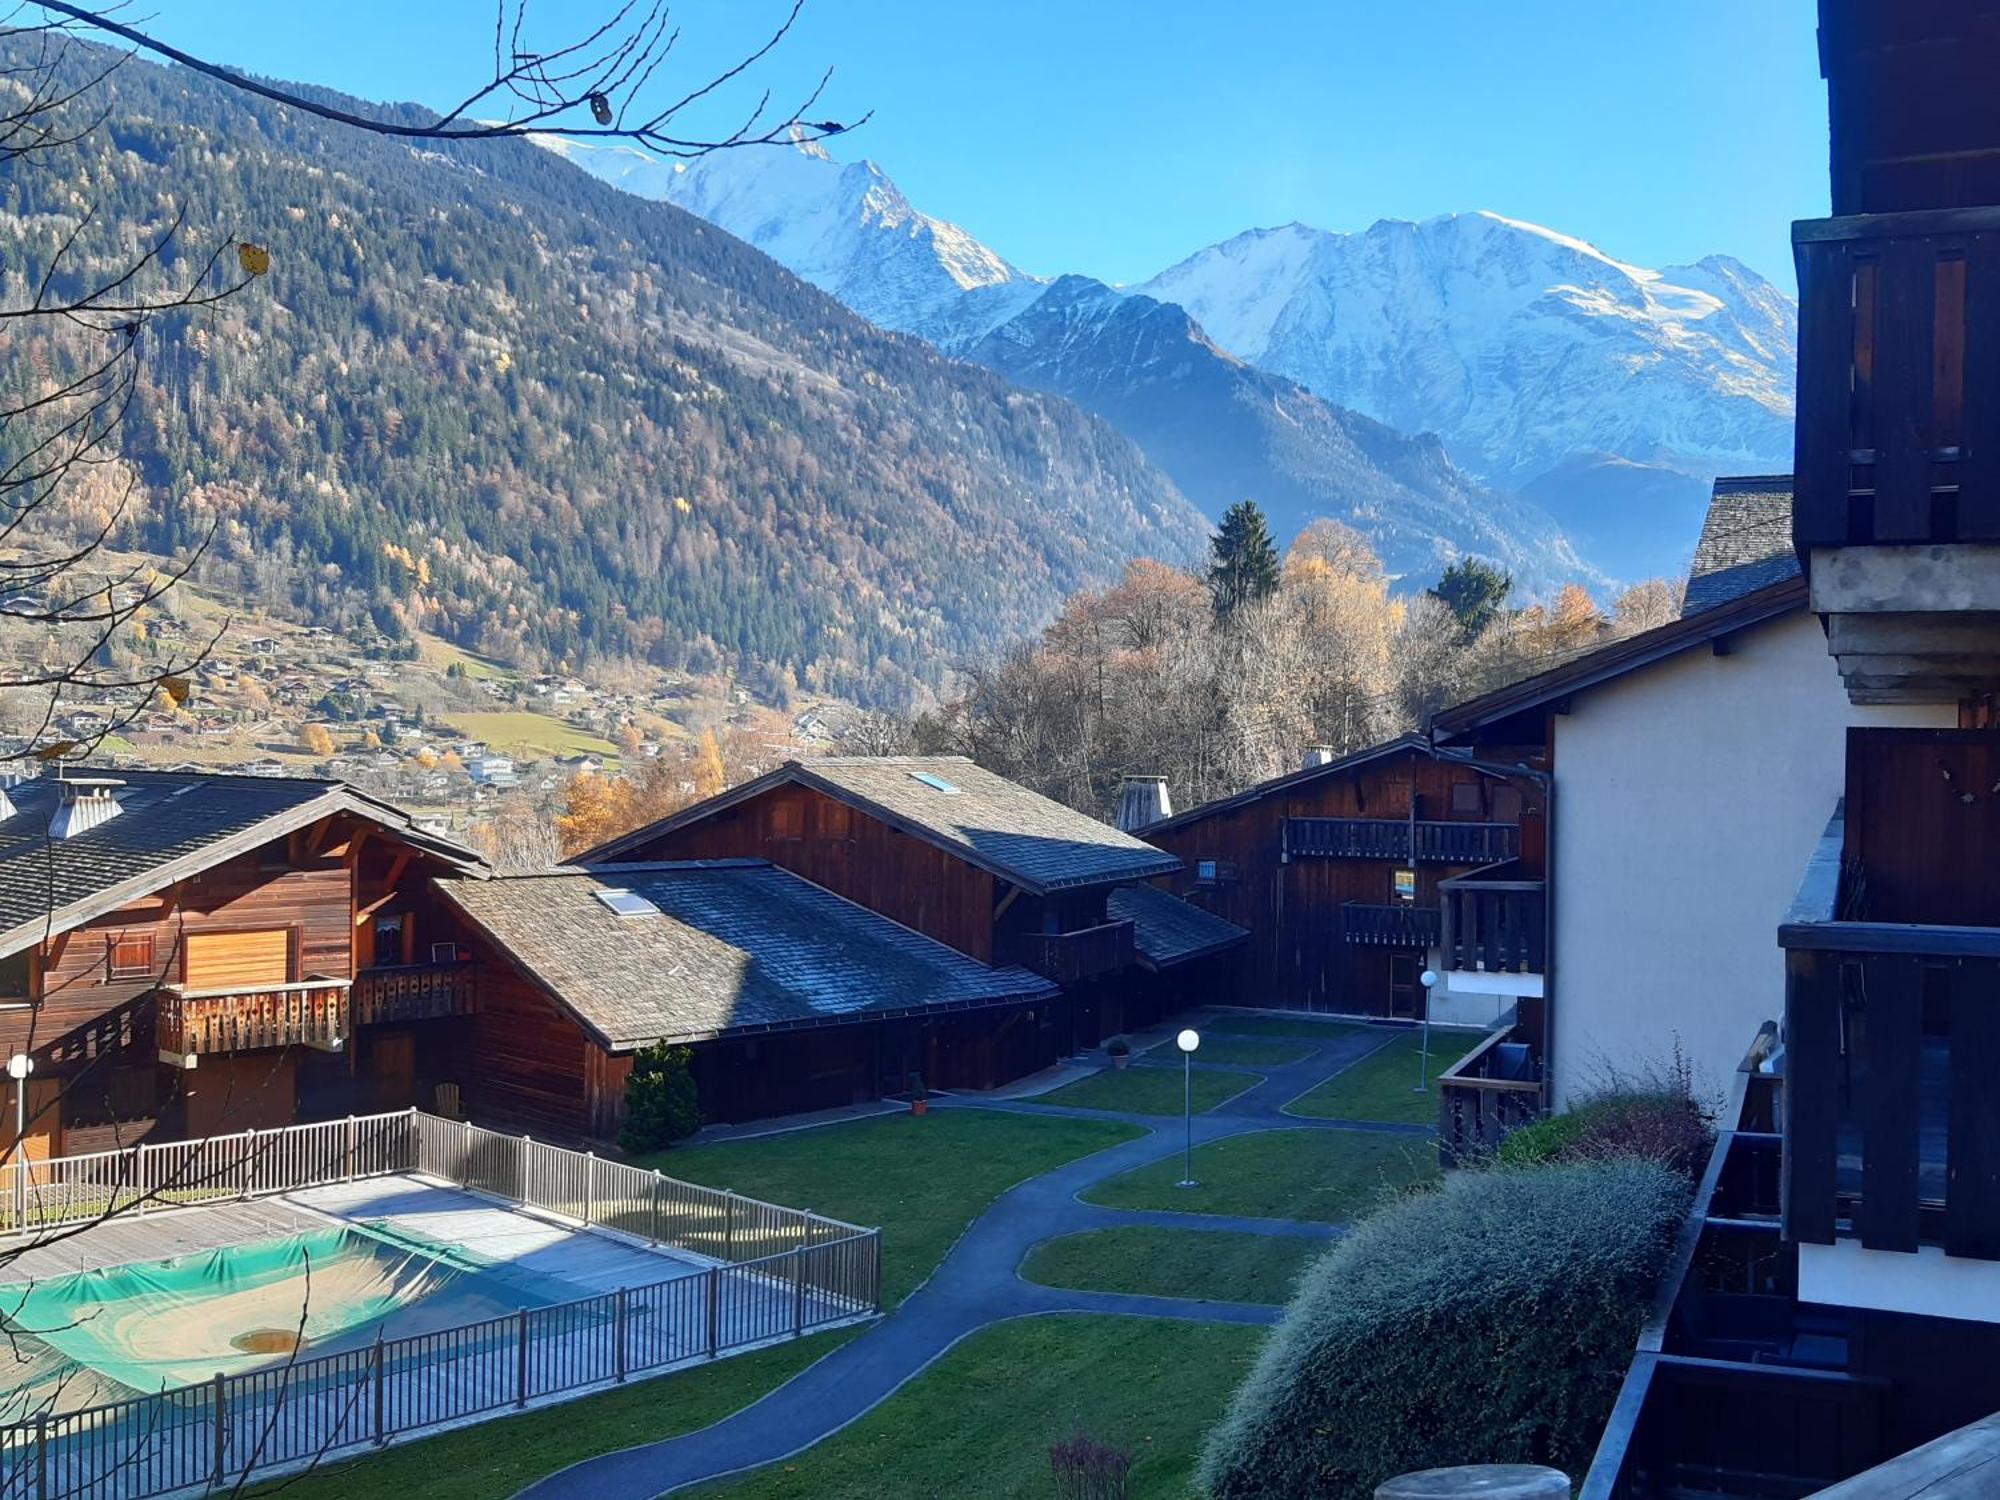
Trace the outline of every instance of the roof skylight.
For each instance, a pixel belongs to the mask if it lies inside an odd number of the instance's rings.
[[[944,794],[958,795],[962,789],[943,777],[927,771],[916,771],[909,773],[915,780]]]
[[[618,916],[628,918],[661,915],[660,909],[649,899],[629,889],[617,888],[606,888],[594,892],[596,898],[608,909]]]

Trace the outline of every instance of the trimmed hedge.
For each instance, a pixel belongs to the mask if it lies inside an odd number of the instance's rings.
[[[1596,1094],[1563,1114],[1549,1116],[1510,1133],[1500,1144],[1495,1158],[1502,1167],[1640,1159],[1659,1162],[1692,1179],[1700,1173],[1713,1145],[1713,1132],[1696,1099],[1684,1089],[1658,1087],[1620,1088]]]
[[[1312,1268],[1205,1450],[1200,1479],[1212,1500],[1368,1500],[1378,1482],[1399,1473],[1438,1466],[1495,1462],[1546,1463],[1580,1476],[1612,1405],[1654,1289],[1667,1267],[1690,1192],[1685,1178],[1653,1162],[1626,1162],[1458,1173],[1441,1191],[1407,1199],[1369,1218]]]

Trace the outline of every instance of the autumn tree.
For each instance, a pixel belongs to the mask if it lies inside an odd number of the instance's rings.
[[[698,799],[716,795],[728,787],[728,773],[713,729],[705,729],[701,737],[692,772],[693,792]]]
[[[318,758],[324,759],[334,754],[335,747],[331,734],[324,725],[317,723],[307,723],[303,728],[300,735],[300,743],[306,752]]]

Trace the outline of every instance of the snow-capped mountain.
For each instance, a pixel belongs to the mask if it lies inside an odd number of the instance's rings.
[[[1796,335],[1796,303],[1740,263],[1722,256],[1656,271],[1619,262],[1578,239],[1483,211],[1416,222],[1383,221],[1360,233],[1336,234],[1299,225],[1248,232],[1197,253],[1135,289],[1186,307],[1223,349],[1404,430],[1436,431],[1456,460],[1497,484],[1526,484],[1583,452],[1698,474],[1789,465]]]
[[[1076,276],[1049,281],[1026,274],[957,226],[918,212],[873,162],[837,163],[820,147],[726,152],[678,165],[633,152],[546,142],[595,175],[638,194],[675,203],[756,246],[878,325],[909,333],[1100,412],[1134,440],[1212,515],[1243,495],[1258,497],[1286,533],[1321,513],[1362,523],[1394,567],[1423,571],[1466,551],[1496,557],[1529,579],[1590,575],[1561,542],[1566,533],[1600,570],[1625,579],[1684,566],[1714,473],[1788,467],[1796,304],[1745,266],[1723,257],[1657,272],[1616,261],[1579,240],[1484,212],[1338,234],[1298,226],[1250,232],[1203,251],[1129,292]],[[1384,445],[1409,433],[1435,435],[1413,467]],[[1162,304],[1186,313],[1179,325],[1159,314]]]

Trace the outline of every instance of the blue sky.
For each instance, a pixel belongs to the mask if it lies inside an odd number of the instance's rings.
[[[1825,99],[1815,66],[1813,0],[1017,0],[999,7],[912,0],[810,0],[799,28],[755,77],[785,97],[835,66],[826,113],[877,116],[835,154],[874,157],[922,210],[956,221],[1027,270],[1137,281],[1205,245],[1250,227],[1293,221],[1356,230],[1377,219],[1486,208],[1579,235],[1620,258],[1658,266],[1724,251],[1791,288],[1789,221],[1827,211]],[[264,5],[241,0],[155,0],[145,8],[158,35],[221,61],[369,95],[441,105],[468,91],[491,56],[491,0],[345,0],[340,6]],[[782,14],[778,0],[679,0],[683,79],[694,77]],[[539,0],[531,8],[548,40],[604,14],[602,0]],[[747,109],[755,94],[737,90],[728,110]]]

